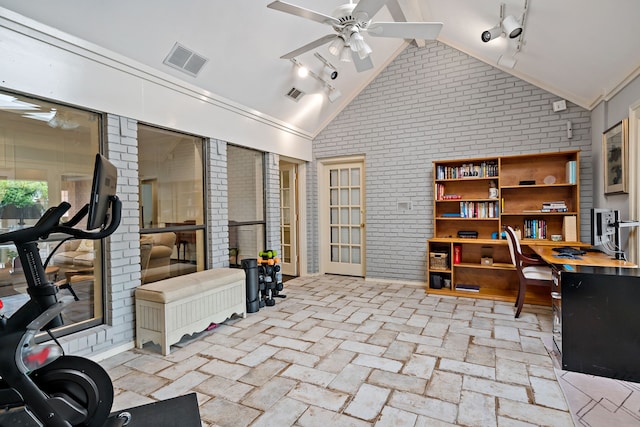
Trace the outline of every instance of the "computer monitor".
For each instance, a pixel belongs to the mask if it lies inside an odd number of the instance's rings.
[[[100,153],[96,154],[90,201],[89,205],[87,223],[87,230],[92,230],[105,227],[109,220],[109,214],[111,203],[110,197],[116,195],[117,177],[117,168],[103,156]]]
[[[619,250],[619,229],[618,225],[619,219],[619,213],[617,210],[605,208],[591,208],[591,244],[602,249],[606,252],[610,253],[614,253]]]

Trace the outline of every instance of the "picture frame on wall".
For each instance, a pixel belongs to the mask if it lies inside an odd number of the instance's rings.
[[[628,169],[628,119],[626,118],[615,125],[606,130],[603,134],[603,149],[604,183],[605,194],[612,194],[627,193]]]

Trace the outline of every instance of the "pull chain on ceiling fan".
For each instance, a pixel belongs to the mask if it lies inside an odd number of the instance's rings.
[[[324,24],[332,26],[336,34],[329,34],[286,54],[280,57],[284,59],[290,59],[330,42],[329,52],[346,62],[352,60],[358,72],[365,71],[374,67],[370,57],[372,50],[363,38],[363,33],[367,33],[372,36],[408,39],[417,39],[432,40],[436,39],[443,25],[439,22],[372,22],[373,16],[388,2],[398,0],[360,0],[356,5],[352,1],[338,7],[331,16],[281,1],[276,0],[266,6],[269,8],[287,13]]]

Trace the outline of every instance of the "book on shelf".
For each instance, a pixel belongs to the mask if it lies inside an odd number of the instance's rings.
[[[473,292],[478,292],[480,291],[480,287],[479,285],[465,284],[456,284],[455,287],[456,291]]]
[[[566,162],[566,182],[570,184],[577,184],[577,162],[574,160]]]

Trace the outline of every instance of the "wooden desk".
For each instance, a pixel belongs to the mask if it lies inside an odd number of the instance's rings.
[[[579,259],[564,258],[555,256],[558,253],[552,250],[554,246],[544,245],[527,245],[546,262],[550,264],[561,264],[577,266],[615,267],[637,268],[637,265],[628,261],[613,259],[611,256],[601,252],[588,252],[582,255],[578,255]]]

